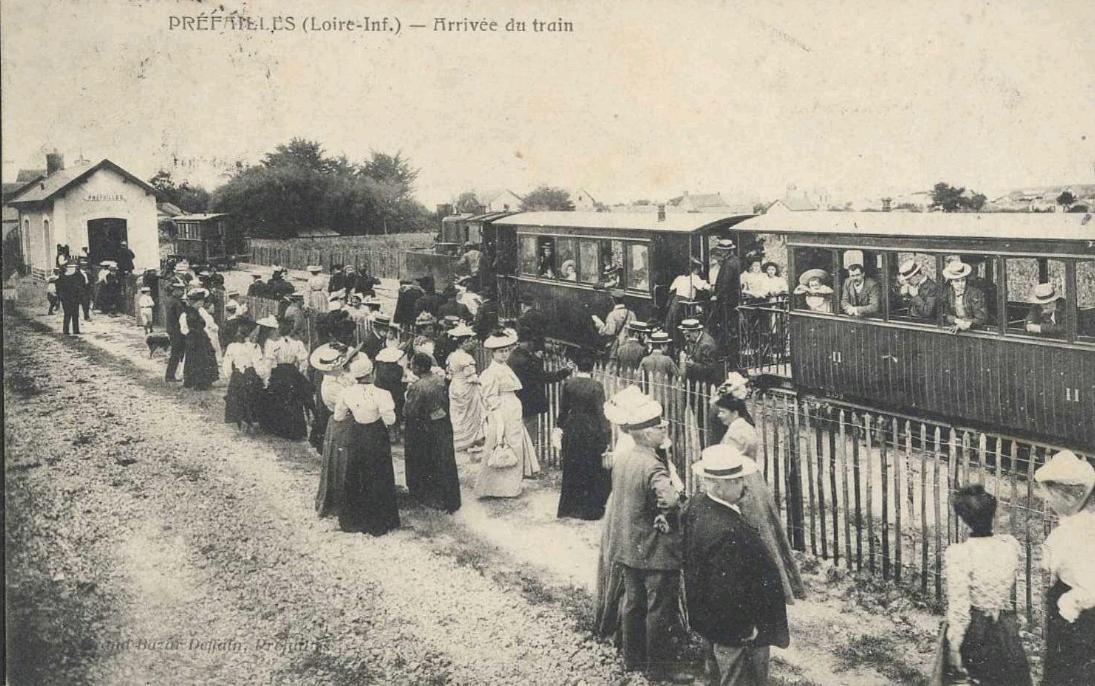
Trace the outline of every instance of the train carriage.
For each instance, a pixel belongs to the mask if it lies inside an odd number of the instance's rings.
[[[228,269],[249,256],[248,240],[229,214],[212,213],[210,214],[194,214],[177,216],[172,220],[175,227],[175,240],[174,258],[185,258],[193,264],[209,264]]]
[[[1095,223],[1089,214],[1017,214],[791,212],[754,217],[733,227],[744,238],[767,238],[766,243],[784,247],[789,290],[794,291],[804,273],[823,274],[832,293],[806,300],[806,294],[793,295],[785,323],[789,342],[791,383],[798,389],[882,408],[1057,441],[1088,449],[1095,447]],[[953,275],[967,268],[966,287],[980,291],[984,300],[983,322],[961,331],[943,318],[949,284],[943,276],[949,264]],[[879,285],[879,312],[866,317],[847,315],[841,306],[841,295],[852,264],[864,265],[867,278]],[[933,312],[917,311],[902,292],[901,266],[930,278],[939,292]],[[1052,327],[1029,327],[1031,313],[1045,297],[1058,297]]]
[[[596,347],[598,340],[591,323],[593,314],[604,317],[612,306],[609,290],[623,289],[627,305],[639,319],[661,320],[671,294],[667,291],[674,277],[688,273],[690,257],[707,264],[713,238],[749,216],[694,213],[644,214],[561,212],[526,212],[491,220],[484,232],[484,257],[495,273],[500,311],[505,316],[518,316],[523,308],[537,307],[544,311],[551,326],[548,336],[573,345]]]

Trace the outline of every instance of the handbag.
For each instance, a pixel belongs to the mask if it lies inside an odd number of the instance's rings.
[[[488,457],[486,464],[487,468],[501,469],[510,468],[518,464],[518,458],[514,450],[504,443],[504,429],[500,423],[498,434],[498,442]]]

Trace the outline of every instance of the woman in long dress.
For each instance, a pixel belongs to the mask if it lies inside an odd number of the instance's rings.
[[[256,326],[251,320],[243,320],[235,330],[235,340],[229,343],[222,357],[222,372],[229,380],[225,398],[225,423],[235,423],[239,429],[251,430],[257,422],[257,404],[263,383],[255,370],[262,353],[251,336]]]
[[[491,351],[492,362],[480,376],[480,382],[488,419],[483,457],[475,489],[478,497],[515,497],[521,494],[522,480],[525,474],[533,474],[539,471],[533,444],[522,419],[522,404],[514,392],[523,388],[515,373],[506,363],[517,342],[516,336],[506,332],[498,332],[488,337],[483,346]],[[513,451],[518,459],[512,466],[491,466],[492,454],[496,446],[504,445]]]
[[[263,411],[260,418],[263,428],[270,433],[291,440],[300,440],[307,435],[306,413],[313,403],[313,386],[304,375],[310,357],[304,343],[289,334],[294,323],[288,320],[277,321],[272,317],[266,317],[258,322],[263,328],[262,339],[263,371],[269,370],[263,375],[266,386]]]
[[[336,515],[343,499],[342,490],[346,477],[346,457],[353,424],[352,418],[335,419],[333,413],[345,391],[358,382],[347,372],[346,367],[353,358],[350,350],[338,343],[321,345],[310,355],[310,363],[322,376],[319,391],[319,401],[327,418],[325,423],[321,451],[322,457],[320,479],[315,504],[317,514],[321,517]]]
[[[184,387],[199,390],[208,390],[218,377],[218,366],[217,353],[212,342],[215,338],[215,331],[211,336],[207,329],[207,319],[203,314],[203,305],[208,293],[205,289],[195,289],[186,295],[187,302],[180,317],[180,331],[186,339],[187,356],[184,360]]]
[[[965,672],[973,683],[1006,686],[1031,686],[1029,665],[1020,638],[1017,620],[1011,603],[1021,552],[1019,542],[1011,535],[993,535],[993,522],[996,510],[996,499],[979,484],[959,489],[952,499],[953,510],[971,530],[969,540],[949,546],[944,554],[947,586],[947,638],[950,665]]]
[[[1049,686],[1075,686],[1092,683],[1092,676],[1095,672],[1095,468],[1088,462],[1069,451],[1061,451],[1035,473],[1035,480],[1041,484],[1050,507],[1060,516],[1059,522],[1043,543],[1043,566],[1049,572],[1051,585],[1046,595],[1046,651],[1042,684]]]
[[[348,372],[357,382],[343,391],[332,414],[332,424],[348,422],[348,428],[333,448],[343,451],[345,462],[342,482],[333,488],[337,498],[334,505],[341,530],[379,536],[399,527],[400,523],[388,428],[395,423],[394,401],[388,392],[372,384],[373,365],[365,355],[357,355],[351,363]]]
[[[591,355],[581,353],[576,361],[577,373],[564,381],[560,402],[560,411],[555,432],[561,433],[562,482],[557,517],[597,520],[604,516],[606,502],[611,490],[611,473],[602,466],[603,455],[611,438],[611,430],[603,411],[605,396],[603,385],[592,378],[593,360]]]
[[[757,530],[765,546],[779,569],[786,602],[792,605],[795,598],[803,599],[806,595],[804,586],[780,517],[778,508],[762,472],[758,471],[746,477],[746,494],[738,504],[745,520]],[[715,403],[718,420],[728,427],[720,442],[734,446],[744,455],[756,461],[758,449],[758,437],[744,400],[728,395],[721,395]]]
[[[427,353],[417,353],[412,360],[412,371],[419,378],[409,387],[404,408],[407,431],[404,450],[407,488],[412,498],[430,507],[452,513],[458,510],[461,504],[460,487],[453,443],[453,431],[449,416],[449,406],[444,379],[432,372],[433,360]]]
[[[450,379],[449,394],[454,447],[456,451],[479,452],[485,439],[483,428],[485,412],[475,360],[471,353],[478,344],[474,331],[469,327],[462,325],[450,331],[460,333],[459,347],[449,355],[446,365]]]

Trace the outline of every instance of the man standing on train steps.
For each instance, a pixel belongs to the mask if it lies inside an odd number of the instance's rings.
[[[728,347],[737,337],[737,311],[741,296],[741,279],[742,263],[735,251],[736,245],[732,239],[724,238],[717,241],[714,251],[719,263],[713,283],[722,338]]]

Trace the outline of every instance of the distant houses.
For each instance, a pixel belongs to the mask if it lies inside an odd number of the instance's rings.
[[[993,200],[992,203],[1004,211],[1021,211],[1044,212],[1067,211],[1078,208],[1083,211],[1089,211],[1095,204],[1095,184],[1064,185],[1031,187],[1014,190]],[[1067,206],[1060,204],[1058,200],[1067,191],[1075,200]]]

